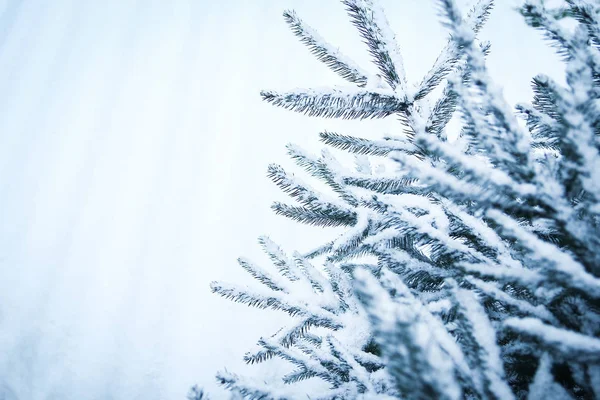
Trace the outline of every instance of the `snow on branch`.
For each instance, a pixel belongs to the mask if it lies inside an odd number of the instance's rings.
[[[424,77],[419,85],[415,96],[415,100],[421,99],[427,96],[447,75],[455,66],[462,56],[462,50],[451,37],[446,45],[438,56],[432,67]],[[493,0],[479,0],[471,9],[466,18],[466,23],[475,34],[477,34],[487,19],[493,6]]]
[[[556,382],[552,372],[552,359],[548,353],[544,353],[540,359],[539,364],[534,379],[529,388],[528,400],[545,400],[550,398],[558,400],[570,400],[573,398],[561,385]]]
[[[600,5],[596,2],[591,2],[587,0],[568,0],[570,8],[569,10],[571,15],[588,29],[588,33],[594,44],[598,47],[600,46]]]
[[[557,319],[552,315],[545,306],[541,305],[533,306],[530,301],[521,300],[514,297],[497,287],[496,283],[488,282],[472,277],[467,277],[467,281],[472,284],[485,295],[508,306],[512,306],[519,310],[522,313],[536,317],[554,324],[558,323]]]
[[[271,209],[277,214],[288,218],[295,221],[309,225],[324,227],[353,226],[356,222],[356,215],[353,213],[345,211],[339,212],[330,209],[326,211],[317,209],[311,209],[301,206],[294,206],[279,202],[275,202],[271,205]]]
[[[358,29],[365,42],[369,48],[369,51],[387,83],[401,96],[405,98],[408,95],[403,60],[393,32],[390,27],[383,10],[376,0],[343,0],[344,6],[345,4],[354,24]]]
[[[414,146],[409,140],[374,140],[339,134],[334,132],[325,131],[319,134],[322,142],[335,148],[351,152],[357,154],[367,155],[384,156],[394,151],[401,151],[410,153],[416,150]]]
[[[511,236],[518,240],[518,244],[527,250],[532,258],[543,263],[545,268],[541,268],[540,272],[547,275],[547,279],[556,281],[559,285],[578,289],[595,299],[600,298],[600,279],[587,272],[583,266],[574,259],[570,255],[553,244],[542,240],[532,233],[528,231],[515,220],[496,210],[491,210],[487,212],[487,216],[497,222],[507,235]]]
[[[474,355],[477,359],[476,365],[478,365],[477,374],[481,380],[481,391],[484,398],[507,399],[505,400],[514,399],[514,395],[506,382],[503,363],[501,359],[500,349],[497,343],[496,334],[495,330],[477,296],[470,291],[462,289],[455,289],[454,294],[462,314],[463,322],[468,324],[468,328],[463,331],[463,333],[472,337],[472,342],[475,348]]]
[[[433,135],[422,134],[417,137],[417,143],[428,149],[431,154],[437,155],[448,161],[452,165],[460,166],[461,170],[469,173],[478,181],[484,180],[495,185],[498,192],[508,191],[512,192],[519,197],[528,197],[535,193],[536,189],[533,184],[516,182],[509,174],[487,163],[480,159],[466,155],[451,144],[442,141]]]
[[[310,329],[319,326],[319,320],[311,315],[310,317],[302,319],[291,326],[282,328],[277,332],[271,336],[271,341],[275,341],[285,347],[291,346],[298,342],[298,340],[307,336]],[[247,352],[244,356],[244,361],[249,364],[253,364],[263,362],[274,357],[276,353],[261,346],[259,351]]]
[[[292,30],[309,49],[316,58],[324,63],[335,72],[343,78],[350,82],[354,83],[363,88],[367,83],[369,74],[363,70],[350,59],[320,36],[319,33],[299,18],[294,11],[285,11],[283,15]]]
[[[271,261],[278,270],[281,275],[287,278],[291,281],[297,281],[301,279],[302,275],[292,259],[288,257],[280,247],[267,236],[260,236],[258,241],[263,250],[269,257]]]
[[[513,330],[519,332],[539,341],[542,345],[547,346],[561,356],[568,360],[575,357],[581,362],[585,362],[596,363],[600,362],[600,339],[578,333],[546,324],[535,318],[510,318],[504,321],[504,326]]]
[[[364,174],[366,175],[345,176],[343,179],[344,183],[384,194],[397,194],[404,193],[417,194],[425,196],[428,194],[426,187],[416,185],[417,180],[412,177],[376,177]]]
[[[407,109],[408,103],[392,94],[361,89],[334,88],[323,91],[312,89],[304,90],[300,89],[285,93],[279,93],[272,91],[262,91],[261,95],[264,100],[275,105],[311,116],[330,118],[354,119],[383,118]]]
[[[461,350],[443,326],[422,304],[411,295],[409,289],[396,277],[389,273],[385,274],[385,279],[396,294],[397,300],[391,297],[387,290],[368,272],[359,270],[355,272],[357,283],[356,289],[366,307],[378,342],[383,349],[384,357],[402,397],[413,398],[457,399],[462,398],[461,388],[458,384],[457,377],[464,373],[466,378],[470,374]]]
[[[307,171],[311,175],[323,181],[344,201],[349,205],[354,207],[358,204],[358,200],[342,183],[341,176],[346,170],[335,158],[333,155],[323,149],[321,157],[317,158],[302,149],[298,145],[287,144],[288,154],[296,163]]]
[[[478,137],[484,147],[492,154],[498,166],[510,165],[518,180],[524,182],[529,180],[532,169],[530,155],[530,137],[521,127],[518,123],[512,109],[505,100],[501,90],[494,84],[486,68],[484,54],[480,47],[476,45],[474,33],[462,18],[460,11],[454,0],[440,0],[441,7],[445,16],[445,25],[449,27],[456,43],[465,50],[473,84],[476,91],[468,91],[463,82],[456,80],[453,84],[460,96],[463,111],[475,126]],[[497,135],[498,130],[502,132],[502,136]],[[491,124],[495,129],[489,129]]]
[[[294,392],[288,388],[287,389],[277,388],[271,384],[258,382],[255,380],[239,376],[225,371],[221,371],[216,376],[218,383],[227,389],[235,393],[238,393],[246,398],[253,399],[286,400],[290,399]]]
[[[309,187],[293,174],[289,174],[280,166],[272,163],[268,168],[268,176],[282,191],[288,194],[308,209],[327,212],[333,212],[339,215],[346,215],[350,218],[353,213],[352,209],[342,202],[334,198],[330,198],[324,199],[325,196]]]
[[[243,304],[261,309],[271,309],[284,312],[294,317],[295,316],[301,317],[312,316],[318,320],[318,325],[332,329],[337,329],[341,327],[334,314],[325,310],[296,299],[288,300],[285,296],[273,293],[265,293],[253,292],[246,288],[238,288],[237,286],[219,282],[211,282],[211,290],[216,293],[227,299]]]
[[[270,289],[276,291],[287,292],[285,285],[281,280],[276,278],[260,267],[254,264],[250,261],[246,259],[240,257],[238,260],[238,264],[258,281]]]

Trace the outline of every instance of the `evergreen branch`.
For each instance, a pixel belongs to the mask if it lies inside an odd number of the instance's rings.
[[[486,277],[490,279],[500,281],[507,284],[516,284],[535,289],[535,288],[540,286],[544,281],[544,277],[539,272],[525,268],[510,268],[500,265],[491,263],[477,263],[461,262],[458,266],[471,274],[478,276]]]
[[[322,165],[318,157],[308,153],[297,145],[291,143],[286,145],[288,151],[288,155],[295,161],[297,165],[301,167],[314,177],[322,177]]]
[[[322,343],[323,340],[321,336],[315,335],[317,334],[306,333],[301,339],[314,347],[320,347]]]
[[[319,161],[319,168],[316,176],[324,181],[334,192],[338,194],[340,198],[353,207],[357,207],[359,203],[359,200],[356,196],[343,182],[341,176],[342,176],[350,171],[342,166],[332,154],[326,148],[322,150],[322,155]]]
[[[443,284],[446,278],[455,277],[459,274],[454,271],[444,268],[433,263],[422,254],[415,248],[411,249],[406,246],[388,249],[380,253],[380,263],[385,265],[391,271],[398,275],[409,288],[422,292],[434,292],[439,290]]]
[[[476,41],[493,1],[480,0],[464,20],[454,0],[439,0],[451,39],[414,92],[407,92],[402,60],[388,24],[375,0],[343,0],[383,78],[390,88],[381,87],[291,12],[283,14],[293,31],[318,59],[359,88],[261,94],[270,103],[310,115],[362,119],[397,115],[407,134],[399,139],[371,140],[325,132],[320,141],[334,148],[357,154],[355,168],[347,169],[326,151],[318,158],[290,145],[289,156],[303,169],[336,192],[332,199],[274,165],[268,173],[279,187],[301,203],[297,206],[275,203],[274,211],[302,222],[320,226],[348,226],[343,235],[305,255],[286,256],[275,244],[266,245],[267,252],[285,279],[280,281],[249,264],[241,265],[269,290],[255,293],[215,283],[215,291],[228,298],[261,308],[275,308],[300,317],[298,323],[260,342],[261,350],[244,357],[249,364],[276,357],[292,363],[295,371],[283,377],[284,383],[296,383],[315,376],[330,383],[330,389],[316,398],[339,399],[386,396],[394,398],[497,399],[561,395],[577,398],[594,398],[600,366],[600,274],[599,233],[600,194],[600,7],[586,0],[563,0],[564,7],[546,10],[543,0],[527,0],[521,11],[530,25],[541,28],[567,60],[565,89],[543,75],[534,78],[534,104],[516,108],[526,122],[525,130],[492,80],[484,61],[490,46]],[[394,175],[373,169],[369,156],[385,156],[401,165]],[[448,123],[458,108],[463,125],[458,142],[447,141]],[[414,103],[428,96],[444,80],[448,81],[437,101]],[[573,30],[559,23],[561,18],[573,18],[580,24]],[[322,256],[326,260],[323,271],[307,261]],[[309,330],[311,326],[336,330],[325,338],[322,329]],[[285,398],[276,386],[273,393]],[[357,256],[355,264],[344,263]]]
[[[487,20],[494,5],[494,0],[478,0],[476,4],[471,8],[467,14],[465,24],[476,34],[478,34]]]
[[[312,209],[316,209],[318,210],[328,206],[327,202],[321,200],[317,192],[301,181],[293,174],[288,174],[280,165],[274,164],[270,164],[268,167],[267,176],[285,193],[289,195],[300,203]]]
[[[542,305],[534,306],[528,301],[517,299],[497,287],[494,283],[485,281],[472,277],[467,277],[466,280],[473,285],[485,295],[508,306],[514,307],[522,313],[526,315],[530,315],[536,317],[554,324],[558,324],[558,322],[554,316],[549,312],[547,308]]]
[[[417,143],[431,154],[438,156],[448,161],[452,165],[457,165],[461,171],[468,173],[472,178],[473,183],[484,180],[495,185],[499,192],[504,193],[509,193],[515,197],[526,198],[536,194],[536,188],[532,184],[526,183],[520,183],[514,180],[510,174],[500,169],[469,156],[458,150],[451,144],[430,135],[424,134],[420,134],[417,139]]]
[[[271,385],[264,384],[260,384],[254,381],[249,381],[226,371],[220,371],[216,376],[218,383],[226,389],[238,393],[248,399],[253,400],[289,400],[290,393],[275,390]]]
[[[345,372],[348,376],[349,381],[357,383],[358,391],[362,393],[366,392],[371,393],[376,392],[369,378],[369,373],[366,368],[357,361],[355,355],[343,344],[333,336],[329,335],[327,338],[327,343],[333,355],[339,360],[341,365],[343,365]]]
[[[294,259],[299,269],[301,270],[313,289],[318,292],[323,293],[327,296],[333,294],[331,290],[330,282],[325,278],[321,272],[316,269],[313,265],[298,252],[294,252]],[[322,305],[322,307],[334,313],[338,310],[333,310],[331,306]]]
[[[487,212],[487,216],[494,220],[506,234],[511,236],[518,240],[518,244],[528,251],[533,258],[544,263],[545,268],[541,272],[545,274],[550,281],[554,281],[561,287],[569,287],[580,290],[587,295],[596,299],[600,298],[600,279],[587,272],[583,266],[579,263],[569,254],[561,250],[554,245],[540,239],[535,235],[524,228],[511,218],[496,210],[491,210]]]
[[[558,54],[566,61],[570,58],[570,52],[571,48],[566,31],[559,27],[555,20],[551,19],[542,5],[536,1],[526,1],[519,10],[528,25],[534,28],[540,29],[546,37],[556,49]]]
[[[373,277],[364,271],[357,271],[357,291],[366,308],[375,333],[376,340],[383,349],[387,366],[395,380],[397,388],[405,397],[417,399],[457,399],[461,397],[461,390],[457,378],[457,366],[464,363],[460,349],[444,328],[439,321],[435,320],[411,294],[409,289],[398,279],[393,279],[392,275],[387,274],[385,279],[392,279],[393,283],[388,283],[390,291],[400,299],[396,302],[384,287]]]
[[[382,118],[407,110],[408,104],[393,95],[381,92],[375,92],[367,90],[350,90],[337,88],[324,93],[314,90],[297,90],[292,92],[280,93],[269,91],[261,91],[263,100],[286,109],[318,117],[352,119]]]
[[[243,304],[261,309],[271,308],[272,309],[286,312],[291,316],[302,316],[308,314],[307,310],[301,306],[288,304],[280,296],[271,296],[251,293],[228,284],[220,282],[211,282],[211,291],[227,299]]]
[[[501,400],[515,399],[512,391],[506,382],[503,363],[501,359],[501,353],[496,341],[496,332],[477,296],[470,291],[462,289],[454,289],[454,295],[457,301],[461,314],[461,323],[465,327],[462,331],[463,336],[469,337],[470,347],[475,348],[470,352],[475,360],[473,364],[478,366],[477,375],[482,384],[479,390],[483,398]]]
[[[448,84],[444,89],[442,94],[435,104],[427,120],[426,131],[440,137],[444,129],[451,119],[458,105],[458,94],[451,88],[451,84]]]
[[[523,269],[522,264],[512,258],[509,246],[498,234],[495,230],[488,225],[485,220],[476,217],[467,212],[465,208],[459,206],[447,199],[442,199],[441,203],[447,215],[460,227],[469,232],[468,237],[460,236],[481,252],[486,254],[491,258],[500,262],[507,267],[519,269]]]
[[[289,195],[310,210],[327,214],[334,216],[343,216],[347,218],[351,218],[353,211],[340,202],[336,203],[334,199],[325,200],[315,191],[302,182],[292,174],[287,174],[281,166],[272,163],[268,168],[268,176],[281,190]]]
[[[324,143],[335,148],[357,154],[381,156],[385,156],[392,152],[397,151],[411,153],[416,150],[415,146],[409,141],[391,140],[372,140],[345,135],[332,132],[325,131],[320,133],[320,140]]]
[[[423,78],[418,87],[415,97],[415,101],[426,97],[453,69],[462,56],[462,50],[451,36],[446,45],[437,58],[433,66]],[[493,5],[493,0],[479,0],[472,8],[468,14],[466,23],[473,32],[477,34],[487,20]]]
[[[412,236],[415,243],[419,243],[428,246],[431,254],[430,258],[437,263],[442,264],[458,269],[457,265],[460,261],[475,260],[493,264],[493,261],[476,249],[451,236],[449,232],[444,228],[443,223],[435,224],[429,219],[420,217],[418,213],[413,212],[414,204],[398,204],[390,208],[391,215],[389,218],[389,224],[393,223],[394,227],[391,232],[397,231],[396,235],[401,235]],[[382,197],[392,197],[388,195],[382,195]]]
[[[303,319],[292,327],[285,330],[282,329],[272,336],[271,340],[275,340],[284,347],[290,347],[297,343],[300,339],[305,338],[310,328],[315,327],[321,327],[319,318],[308,317],[308,318]],[[257,352],[251,353],[249,352],[244,355],[244,361],[249,364],[261,363],[277,355],[275,352],[263,348]]]
[[[597,4],[593,4],[583,0],[566,0],[569,6],[569,15],[574,17],[580,23],[587,28],[589,36],[596,47],[600,46],[600,18],[598,18],[599,8]]]
[[[206,392],[196,385],[194,385],[189,391],[186,397],[187,400],[210,400],[209,396],[206,393]]]
[[[454,0],[439,0],[447,17],[446,23],[458,45],[464,48],[471,71],[471,78],[475,91],[469,93],[462,82],[454,82],[455,89],[459,92],[464,115],[474,125],[477,138],[488,153],[493,155],[496,165],[500,168],[511,169],[516,179],[521,182],[528,182],[532,180],[533,167],[531,163],[529,136],[523,132],[512,110],[505,100],[501,90],[493,82],[486,67],[484,54],[475,43],[475,36],[462,19],[460,12]]]
[[[593,71],[591,56],[581,49],[587,49],[587,38],[576,34],[572,41],[574,49],[572,59],[567,66],[567,82],[573,82],[569,91],[563,91],[563,95],[557,99],[557,105],[561,114],[565,116],[563,134],[561,138],[561,155],[568,161],[563,163],[561,174],[567,196],[572,197],[573,186],[578,189],[579,184],[590,196],[593,204],[588,204],[588,208],[593,209],[595,204],[597,209],[591,211],[600,215],[600,186],[600,149],[596,147],[597,141],[595,125],[600,121],[600,112],[595,104],[598,97],[598,90],[594,86]],[[596,55],[599,69],[600,67],[600,51]]]
[[[349,279],[352,275],[339,266],[329,263],[325,263],[324,271],[330,284],[329,286],[334,296],[336,297],[337,301],[338,312],[356,311],[356,309],[348,298],[351,294],[352,290],[349,284]]]
[[[341,213],[327,212],[319,210],[311,210],[304,207],[296,206],[292,206],[278,202],[274,202],[271,207],[276,214],[286,217],[298,222],[316,226],[326,227],[353,226],[356,222],[356,215],[353,213]]]
[[[380,357],[370,353],[364,351],[352,352],[352,357],[362,366],[367,369],[375,371],[380,369],[385,368],[385,364]]]
[[[418,179],[411,177],[401,177],[397,178],[389,177],[349,176],[351,177],[344,177],[343,180],[345,184],[359,187],[384,194],[397,194],[406,193],[422,195],[426,196],[428,189],[425,187],[414,186]]]
[[[246,364],[257,364],[272,359],[276,354],[268,350],[262,349],[253,353],[248,352],[244,355],[243,359]]]
[[[543,399],[547,398],[564,399],[572,399],[573,397],[565,388],[556,382],[552,369],[553,365],[553,360],[547,352],[544,352],[540,358],[538,367],[533,380],[529,387],[529,394],[528,398],[533,399]]]
[[[300,369],[295,371],[284,376],[282,379],[285,384],[290,384],[309,379],[318,376],[315,372],[302,369]]]
[[[302,370],[311,373],[327,382],[329,382],[336,386],[339,385],[339,378],[333,374],[324,366],[320,362],[309,355],[296,351],[292,348],[287,348],[267,340],[262,339],[258,342],[266,349],[275,353],[279,357],[291,363]]]
[[[545,75],[538,75],[532,79],[532,87],[534,94],[533,102],[532,103],[535,109],[556,121],[562,122],[562,117],[558,109],[556,102],[560,94],[560,89],[554,81]]]
[[[239,265],[261,283],[266,286],[271,290],[275,291],[288,292],[281,285],[277,284],[275,279],[266,272],[259,267],[253,264],[248,260],[242,258],[238,258]]]
[[[402,57],[395,39],[395,35],[391,30],[383,11],[379,5],[373,4],[378,0],[342,0],[353,22],[367,45],[376,65],[378,66],[384,79],[393,90],[399,89],[399,93],[403,96],[407,96],[406,87],[406,79]]]
[[[459,80],[465,85],[471,78],[470,70],[467,65],[460,65],[458,58],[454,64],[454,73],[457,79],[449,79],[445,86],[441,95],[436,101],[428,117],[425,130],[441,138],[443,130],[451,119],[458,105],[459,95],[454,89],[453,81]],[[482,52],[487,55],[490,47],[489,42],[482,45]],[[487,3],[492,4],[492,1],[483,0],[479,3]],[[447,73],[444,73],[445,78]]]
[[[379,266],[375,265],[376,264],[357,263],[353,263],[347,262],[349,263],[341,263],[340,265],[340,269],[347,273],[351,275],[353,274],[355,270],[363,269],[368,271],[374,275],[378,275]]]
[[[286,301],[280,296],[252,293],[247,290],[242,290],[234,286],[219,282],[211,282],[211,288],[212,292],[232,301],[261,309],[266,309],[268,308],[279,311],[283,311],[293,317],[297,316],[312,317],[315,321],[315,325],[326,327],[334,330],[342,328],[341,324],[335,320],[335,315],[328,311],[322,308],[311,307],[307,304],[296,304]]]
[[[337,263],[355,258],[359,258],[365,256],[374,255],[374,249],[372,245],[365,245],[358,237],[357,240],[348,244],[352,245],[339,250],[333,253],[327,257],[327,262],[333,262]]]
[[[331,69],[343,78],[352,83],[356,84],[360,87],[364,87],[367,83],[369,74],[364,71],[350,59],[341,53],[333,46],[326,41],[311,27],[300,19],[294,11],[285,11],[283,15],[286,21],[296,36],[300,38],[301,42],[305,44],[316,58],[327,65]]]
[[[554,352],[559,355],[564,359],[571,360],[575,358],[581,362],[597,363],[600,362],[600,339],[579,333],[559,328],[546,324],[535,318],[510,318],[504,321],[504,326],[510,329],[534,339]]]
[[[261,246],[272,262],[278,269],[280,273],[291,281],[296,281],[300,279],[301,275],[292,259],[288,258],[286,254],[281,249],[279,246],[266,236],[261,236],[258,240]]]
[[[303,255],[308,259],[312,259],[318,257],[327,253],[331,250],[334,242],[333,241],[327,243],[312,250],[305,254]]]
[[[368,236],[371,226],[371,219],[369,213],[359,213],[357,217],[357,222],[353,227],[342,234],[334,241],[329,259],[341,260],[342,259],[350,254],[361,245],[364,239]]]
[[[353,207],[357,206],[358,201],[355,197],[340,181],[340,171],[345,170],[330,153],[323,150],[322,157],[318,159],[304,151],[297,145],[287,144],[288,154],[296,163],[307,171],[311,175],[324,181],[334,192],[338,194],[340,198]]]
[[[412,175],[418,178],[420,183],[426,185],[431,192],[443,193],[447,197],[453,198],[458,202],[473,202],[476,198],[477,202],[472,204],[478,208],[484,209],[490,206],[496,207],[517,216],[533,217],[543,215],[540,210],[525,202],[517,201],[511,196],[516,188],[508,184],[500,187],[499,183],[511,181],[506,180],[498,182],[487,179],[480,168],[478,168],[480,160],[469,159],[470,166],[468,171],[462,171],[462,176],[457,176],[453,174],[450,166],[445,170],[442,165],[434,166],[429,162],[409,157],[401,153],[394,153],[391,157],[395,161],[401,164]],[[432,137],[421,136],[419,140],[426,144]],[[444,148],[453,152],[457,152],[445,143]],[[494,170],[494,173],[506,177],[501,171]],[[433,150],[425,146],[430,155]],[[464,166],[458,162],[457,170]],[[485,180],[482,182],[479,178],[483,175]],[[527,189],[527,185],[518,188]],[[490,170],[486,167],[486,171]]]
[[[546,113],[539,111],[536,107],[525,104],[519,104],[516,108],[520,115],[525,119],[533,140],[531,147],[546,150],[550,150],[559,151],[560,145],[558,137],[559,135],[560,124]]]

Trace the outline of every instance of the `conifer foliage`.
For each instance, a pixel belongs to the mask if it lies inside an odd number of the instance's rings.
[[[405,75],[401,53],[381,7],[375,0],[343,0],[344,4],[379,72],[371,75],[326,41],[291,10],[283,14],[294,33],[316,57],[352,85],[324,91],[261,92],[264,101],[312,116],[353,119],[400,117],[400,135],[376,139],[323,131],[319,137],[327,147],[357,155],[354,168],[341,165],[327,149],[318,158],[290,144],[288,153],[304,171],[327,184],[332,193],[318,192],[276,164],[269,167],[269,177],[298,204],[274,203],[273,211],[296,221],[322,227],[343,226],[347,230],[339,237],[308,253],[288,256],[266,237],[260,241],[275,268],[273,273],[242,259],[239,264],[264,287],[256,292],[223,283],[213,283],[213,292],[254,307],[282,310],[295,318],[296,323],[259,342],[259,350],[244,357],[249,364],[277,357],[290,362],[296,369],[284,377],[282,386],[221,372],[217,379],[239,396],[252,399],[306,398],[306,379],[321,378],[331,387],[315,399],[389,398],[424,399],[600,398],[600,4],[591,0],[566,0],[556,8],[547,8],[542,0],[526,0],[519,10],[529,25],[543,33],[566,64],[566,86],[540,74],[533,79],[534,100],[511,108],[489,75],[484,58],[490,47],[476,38],[491,9],[493,0],[478,0],[465,16],[452,0],[438,0],[443,23],[450,32],[448,42],[427,75],[412,85]],[[382,173],[370,167],[374,158],[383,158],[397,166],[395,171]],[[448,121],[456,114],[462,124],[457,139],[449,139]]]

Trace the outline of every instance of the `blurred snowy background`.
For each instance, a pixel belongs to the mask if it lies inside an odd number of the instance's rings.
[[[0,0],[0,400],[85,399],[181,399],[194,382],[208,388],[217,399],[225,395],[215,385],[213,375],[219,369],[258,371],[257,367],[244,367],[240,357],[262,335],[273,333],[283,317],[230,303],[210,294],[209,282],[219,278],[243,283],[246,278],[234,261],[239,254],[264,261],[255,238],[265,232],[288,249],[305,250],[335,232],[303,227],[270,213],[269,202],[283,197],[264,175],[269,161],[288,165],[284,145],[291,141],[318,152],[317,132],[325,129],[360,135],[378,135],[398,128],[396,121],[359,123],[311,119],[262,103],[258,94],[261,88],[279,89],[340,84],[340,79],[312,57],[286,27],[280,12],[290,8],[364,66],[367,55],[340,2],[333,0],[52,0]],[[511,1],[501,0],[481,36],[493,42],[489,68],[511,102],[529,101],[528,82],[538,71],[560,77],[559,63],[537,33],[525,27]],[[418,80],[426,72],[446,40],[446,33],[437,20],[435,0],[382,0],[403,50],[409,79]]]

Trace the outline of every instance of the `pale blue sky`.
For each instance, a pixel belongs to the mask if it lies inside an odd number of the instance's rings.
[[[262,335],[271,334],[280,322],[273,314],[235,305],[210,294],[208,283],[215,279],[251,282],[235,265],[236,256],[245,255],[261,260],[255,237],[265,232],[288,248],[302,250],[331,236],[333,232],[303,227],[271,214],[269,203],[282,197],[264,175],[269,161],[287,164],[284,145],[290,141],[318,151],[317,132],[326,129],[373,137],[399,128],[393,120],[381,123],[312,119],[263,104],[257,92],[263,88],[285,89],[343,83],[299,44],[282,21],[281,12],[291,6],[324,36],[363,63],[368,59],[358,37],[337,0],[105,0],[0,0],[0,386],[10,387],[19,399],[182,399],[190,385],[197,382],[216,392],[213,376],[217,369],[242,370],[241,355]],[[544,46],[538,34],[526,27],[510,6],[516,2],[501,0],[482,36],[493,41],[490,69],[512,103],[530,99],[529,81],[536,72],[561,73],[556,57]],[[447,37],[437,20],[434,0],[382,0],[403,50],[410,81],[421,79]]]

